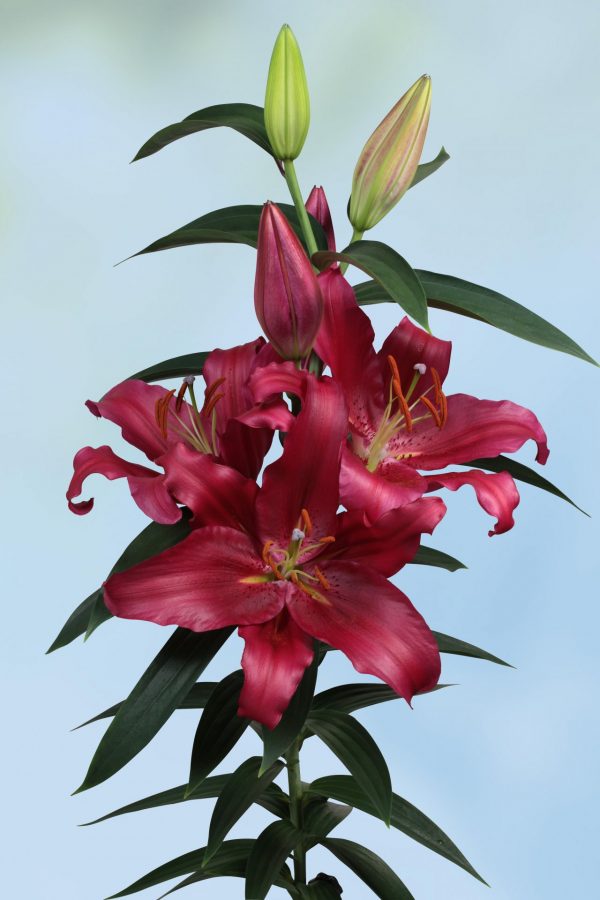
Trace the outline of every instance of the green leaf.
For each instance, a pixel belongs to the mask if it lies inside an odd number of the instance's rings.
[[[166,360],[149,367],[129,376],[127,380],[137,379],[150,383],[172,378],[184,377],[188,375],[201,375],[209,352],[194,352]]]
[[[152,243],[131,257],[178,247],[212,243],[226,243],[245,244],[254,248],[257,244],[259,222],[263,207],[259,205],[239,205],[210,212]],[[285,203],[277,204],[284,213],[300,239],[303,241],[302,230],[294,207]],[[313,217],[309,216],[317,244],[321,248],[327,248],[327,240],[321,226]]]
[[[426,163],[423,163],[418,166],[414,177],[410,187],[414,187],[418,183],[431,175],[441,167],[450,157],[450,156],[443,146],[436,157],[432,160]]]
[[[246,900],[264,900],[270,888],[274,883],[287,857],[295,846],[301,841],[302,836],[288,820],[282,820],[271,824],[259,835],[249,856],[246,873]]]
[[[165,127],[152,136],[141,148],[133,158],[132,162],[152,155],[171,143],[186,136],[217,127],[228,127],[237,131],[255,143],[269,154],[274,156],[265,128],[263,108],[250,104],[240,103],[214,105],[195,112],[181,121]]]
[[[493,472],[508,471],[515,479],[539,488],[567,502],[589,518],[589,514],[582,509],[572,500],[558,488],[535,471],[522,463],[508,457],[500,455],[493,458],[483,458],[464,463],[465,466],[481,468]]]
[[[388,297],[396,302],[423,327],[429,330],[426,296],[420,281],[415,272],[402,256],[385,244],[375,241],[356,241],[340,252],[324,251],[313,255],[312,260],[318,268],[324,269],[336,260],[351,264],[363,270],[373,278]]]
[[[284,763],[278,761],[271,766],[259,777],[261,757],[252,757],[241,764],[228,778],[222,789],[214,808],[209,827],[209,836],[205,853],[205,866],[219,849],[230,830],[241,817],[264,792],[283,769]]]
[[[266,770],[278,757],[283,756],[303,729],[313,699],[319,664],[319,653],[315,652],[313,661],[306,671],[279,724],[271,730],[262,725],[261,732],[264,748],[261,772]]]
[[[361,709],[374,705],[392,700],[403,699],[386,685],[375,683],[357,683],[337,686],[326,690],[316,695],[313,702],[312,709],[333,709],[346,714],[350,714]],[[450,686],[443,684],[438,684],[430,691],[424,693],[430,693]]]
[[[217,682],[203,682],[194,684],[187,695],[183,699],[177,709],[199,709],[204,708],[212,692],[216,686]],[[73,731],[106,718],[114,717],[117,713],[125,701],[121,701],[72,729]]]
[[[392,789],[389,771],[384,758],[376,743],[364,727],[349,715],[330,709],[312,710],[307,721],[309,728],[319,737],[347,768],[372,801],[380,816],[388,825],[390,820],[392,797]]]
[[[436,631],[432,631],[438,644],[440,653],[445,653],[490,661],[503,666],[515,668],[508,663],[486,651],[476,646],[461,640]]]
[[[354,842],[344,839],[327,838],[319,842],[349,868],[366,884],[367,884],[380,900],[414,900],[413,896],[394,872],[381,858],[371,851]]]
[[[485,883],[458,848],[438,826],[417,808],[401,797],[394,793],[392,803],[391,825],[419,843],[462,868],[477,879]],[[309,792],[325,797],[330,797],[372,815],[377,816],[369,797],[350,776],[339,775],[319,778],[309,786]]]
[[[233,629],[229,628],[203,633],[197,633],[178,628],[172,635],[133,689],[127,700],[123,703],[100,742],[84,780],[76,793],[90,788],[101,783],[116,773],[140,752],[156,734],[188,693],[191,687],[230,635]]]
[[[499,293],[464,280],[423,270],[415,270],[426,294],[428,307],[454,312],[484,322],[530,342],[575,356],[593,364],[599,365],[589,354],[563,332],[520,304]],[[392,302],[397,299],[375,282],[366,282],[353,287],[359,305],[369,305],[384,302]]]
[[[311,799],[306,803],[303,813],[302,833],[309,836],[313,839],[307,843],[309,848],[326,836],[347,818],[352,811],[352,806],[328,802],[320,797]]]
[[[201,783],[226,756],[239,740],[249,724],[249,720],[237,715],[239,696],[243,682],[243,674],[241,670],[237,670],[224,678],[215,688],[202,714],[194,739],[190,764],[189,793],[193,793]]]
[[[173,525],[162,525],[152,521],[128,546],[112,568],[109,575],[124,571],[178,543],[188,535],[190,513],[186,510],[182,510],[182,520]],[[91,625],[93,630],[103,621],[107,620],[113,616],[104,605],[102,588],[99,588],[77,607],[66,622],[61,631],[47,652],[47,654],[71,642],[82,634],[88,632]]]
[[[462,562],[447,554],[434,548],[421,545],[417,551],[410,564],[422,565],[442,568],[452,572],[467,568]]]

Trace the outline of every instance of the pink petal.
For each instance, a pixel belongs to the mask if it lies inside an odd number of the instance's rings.
[[[331,214],[325,193],[322,187],[314,186],[306,202],[305,206],[307,210],[319,223],[322,227],[327,238],[328,249],[332,251],[336,250],[335,238]]]
[[[331,544],[327,554],[336,560],[345,559],[355,561],[375,569],[386,577],[391,576],[412,560],[418,549],[423,532],[431,534],[446,513],[446,505],[438,498],[428,498],[417,500],[397,509],[392,509],[372,524],[366,524],[362,512],[358,510],[341,514],[335,543]]]
[[[431,388],[433,384],[430,368],[435,367],[442,382],[445,380],[449,366],[452,346],[451,342],[439,339],[413,324],[408,318],[404,317],[399,325],[395,327],[387,338],[378,354],[383,372],[390,373],[387,357],[391,355],[397,362],[403,391],[407,393],[411,385],[415,372],[414,365],[423,363],[428,369],[419,379],[412,395],[411,402]]]
[[[348,509],[362,510],[370,521],[375,521],[391,509],[398,508],[419,498],[426,490],[426,480],[412,467],[394,460],[390,460],[384,474],[381,468],[375,472],[369,472],[365,464],[349,447],[344,447],[340,475],[340,501]]]
[[[258,490],[257,484],[234,469],[216,462],[210,457],[200,453],[181,443],[171,448],[159,461],[165,470],[165,481],[172,494],[193,511],[192,525],[222,525],[252,531],[254,520],[254,505]]]
[[[97,448],[85,447],[78,452],[74,459],[74,473],[67,491],[69,509],[80,516],[92,510],[94,499],[76,502],[72,499],[81,493],[84,481],[89,475],[100,474],[110,480],[126,477],[132,497],[141,510],[152,519],[162,524],[173,524],[181,519],[181,511],[167,489],[163,475],[146,467],[128,462],[119,457],[107,445]]]
[[[238,714],[262,723],[271,729],[278,724],[300,682],[305,670],[311,664],[314,654],[313,639],[299,628],[284,608],[279,615],[264,624],[246,626],[239,628],[239,634],[246,642],[241,664],[244,671],[244,683],[240,696]]]
[[[259,624],[275,617],[284,605],[290,582],[248,582],[264,575],[265,567],[250,537],[230,528],[212,527],[193,531],[185,540],[160,554],[108,579],[104,587],[104,601],[113,614],[124,618],[151,621],[161,625],[175,625],[199,632],[235,625]]]
[[[491,474],[476,469],[465,472],[455,473],[443,473],[427,476],[428,490],[435,490],[441,487],[454,491],[466,484],[474,488],[479,504],[484,510],[497,519],[497,523],[493,530],[489,531],[489,536],[502,533],[511,529],[514,525],[513,512],[519,503],[520,497],[512,476],[507,472],[503,472]]]
[[[377,572],[358,563],[348,562],[327,562],[322,567],[330,587],[322,593],[326,602],[315,600],[299,589],[287,599],[287,606],[292,617],[301,629],[345,653],[359,672],[379,677],[409,702],[415,694],[432,689],[438,681],[440,670],[440,658],[436,641],[424,620],[405,595]]]

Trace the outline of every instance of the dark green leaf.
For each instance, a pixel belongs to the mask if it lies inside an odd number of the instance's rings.
[[[306,803],[303,813],[302,831],[306,835],[310,835],[311,839],[308,846],[312,846],[326,836],[347,818],[352,811],[352,806],[326,802],[320,797],[311,799]]]
[[[481,468],[493,472],[508,471],[515,479],[539,488],[569,503],[585,515],[590,516],[558,488],[531,468],[511,458],[500,455],[496,457],[476,459],[464,464],[465,466]]]
[[[263,726],[261,732],[264,747],[261,771],[266,770],[276,759],[284,754],[303,729],[313,699],[317,676],[320,654],[316,652],[312,663],[306,671],[279,724],[271,730]]]
[[[226,243],[245,244],[255,248],[257,244],[259,220],[263,207],[259,205],[241,205],[213,211],[193,221],[147,246],[132,256],[136,256],[178,247],[212,243]],[[277,204],[287,217],[299,238],[303,241],[302,230],[294,207],[285,203]],[[311,223],[317,244],[321,248],[327,248],[327,240],[322,228],[314,218],[310,217]]]
[[[230,104],[221,104],[205,108],[193,113],[181,121],[168,126],[159,131],[145,143],[137,153],[132,162],[150,156],[169,144],[183,137],[205,130],[223,126],[232,128],[251,140],[268,153],[274,155],[265,129],[263,108],[245,103],[234,103]]]
[[[317,878],[312,880],[306,885],[297,885],[297,889],[299,893],[300,900],[338,900],[342,895],[342,891],[340,886],[326,880],[321,872]]]
[[[156,364],[140,371],[130,376],[128,380],[138,379],[150,383],[159,381],[166,379],[184,377],[187,375],[201,375],[203,370],[204,364],[209,354],[208,352],[195,352],[170,359]]]
[[[359,877],[364,883],[368,885],[380,900],[415,900],[403,883],[388,865],[379,857],[371,851],[354,842],[344,839],[327,838],[319,842],[324,846]]]
[[[214,689],[202,715],[194,739],[190,767],[189,792],[193,793],[201,783],[226,756],[239,740],[249,724],[249,720],[237,715],[239,696],[243,682],[243,673],[239,669],[224,678]]]
[[[375,241],[357,241],[338,253],[331,251],[320,252],[312,256],[313,261],[321,270],[337,260],[351,264],[363,270],[373,278],[384,292],[396,302],[423,327],[428,329],[427,300],[421,283],[415,272],[402,256],[385,244]]]
[[[396,794],[393,794],[391,825],[416,841],[462,868],[479,880],[484,881],[456,846],[437,825],[414,806]],[[323,797],[330,797],[359,809],[371,815],[377,815],[369,798],[351,776],[340,775],[321,778],[311,784],[309,790]]]
[[[187,886],[215,877],[225,876],[245,878],[248,860],[254,841],[231,841],[225,843],[216,855],[202,871],[193,874],[160,897],[159,900]],[[294,890],[291,874],[287,865],[282,865],[281,869],[274,882],[278,886],[288,890]]]
[[[313,709],[323,709],[332,708],[340,712],[348,714],[369,706],[396,699],[402,698],[386,685],[374,683],[363,683],[361,684],[352,684],[340,685],[321,692],[315,696],[313,703]]]
[[[83,641],[87,641],[94,631],[102,624],[112,618],[112,614],[105,604],[103,594],[103,590],[99,589],[96,593],[97,595],[94,603],[91,609],[89,619]]]
[[[434,548],[428,547],[421,545],[410,563],[411,564],[439,567],[451,572],[467,568],[462,562],[447,554]]]
[[[432,160],[426,163],[423,163],[418,166],[414,177],[410,187],[414,187],[418,183],[431,175],[441,167],[450,157],[444,147],[442,147],[437,156]]]
[[[445,634],[434,631],[432,632],[436,639],[440,652],[445,653],[480,659],[492,662],[508,667],[514,668],[510,664],[482,649],[473,645]]]
[[[91,614],[95,606],[98,596],[102,597],[102,590],[100,587],[84,600],[72,613],[47,651],[48,654],[67,645],[78,637],[86,632]]]
[[[203,682],[194,684],[187,695],[183,699],[177,709],[199,709],[204,708],[209,698],[217,683],[215,682]],[[83,727],[106,718],[114,717],[122,705],[124,701],[121,701],[78,726],[72,730],[77,730]]]
[[[165,723],[187,694],[192,686],[232,632],[231,628],[203,633],[197,633],[178,628],[163,647],[120,708],[102,739],[83,782],[77,792],[88,789],[104,781],[122,768],[144,748]]]
[[[347,768],[372,801],[382,819],[389,825],[391,811],[392,793],[390,774],[384,758],[376,743],[363,726],[349,715],[330,709],[312,710],[306,724],[329,748]]]
[[[288,820],[281,820],[271,824],[259,835],[249,856],[246,873],[246,900],[263,900],[276,879],[284,864],[287,857],[293,849],[301,840],[302,836]]]
[[[205,866],[215,854],[234,825],[249,808],[265,791],[282,770],[284,763],[277,761],[258,777],[261,761],[260,757],[251,757],[240,765],[237,770],[230,775],[222,789],[214,808],[209,828],[209,836],[205,853]]]

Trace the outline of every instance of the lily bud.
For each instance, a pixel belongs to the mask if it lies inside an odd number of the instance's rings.
[[[258,233],[257,264],[254,292],[256,314],[266,336],[281,357],[290,360],[301,360],[310,353],[323,317],[323,302],[319,284],[315,273],[301,243],[281,210],[274,203],[266,203],[261,216]]]
[[[429,76],[423,74],[403,96],[377,127],[365,145],[355,168],[348,214],[355,231],[362,233],[371,228],[391,210],[410,186],[414,177],[422,151],[429,120],[431,93],[431,81]]]
[[[323,188],[314,186],[305,204],[306,209],[319,223],[323,229],[327,239],[328,249],[335,252],[336,248],[335,237],[330,209]]]
[[[288,25],[283,25],[275,42],[270,64],[265,97],[264,116],[268,137],[277,158],[283,160],[294,160],[299,156],[307,136],[310,120],[310,105],[308,89],[304,67],[299,47],[292,30]]]

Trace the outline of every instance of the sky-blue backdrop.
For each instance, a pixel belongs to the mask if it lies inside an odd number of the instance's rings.
[[[197,714],[179,712],[146,751],[108,784],[71,799],[104,727],[100,724],[70,735],[69,728],[126,695],[166,637],[156,625],[113,621],[91,638],[45,659],[43,652],[72,608],[103,578],[122,548],[144,524],[123,483],[89,482],[97,507],[87,519],[71,516],[63,500],[74,452],[84,444],[119,443],[113,426],[93,420],[83,405],[129,373],[171,355],[239,343],[257,336],[252,304],[254,252],[245,247],[219,246],[171,251],[113,267],[113,263],[205,211],[235,203],[285,199],[284,184],[262,151],[230,131],[197,135],[129,168],[128,159],[154,130],[208,104],[238,100],[262,103],[269,53],[280,23],[290,21],[304,51],[314,109],[311,131],[297,170],[306,193],[315,182],[325,184],[337,221],[340,244],[350,236],[344,214],[352,169],[365,138],[401,93],[424,71],[433,78],[433,104],[426,159],[444,143],[453,157],[440,173],[415,189],[371,235],[397,246],[413,265],[457,275],[496,288],[540,312],[599,356],[597,280],[598,12],[589,0],[544,3],[412,0],[357,2],[119,2],[2,0],[0,39],[1,142],[0,151],[2,314],[4,501],[3,628],[3,852],[0,894],[12,900],[99,900],[159,863],[204,843],[212,804],[200,801],[79,830],[76,825],[126,802],[184,781]],[[370,843],[396,868],[418,900],[551,900],[592,897],[597,884],[597,828],[598,442],[599,370],[447,313],[432,313],[434,331],[455,342],[449,389],[521,402],[535,410],[547,428],[552,452],[546,474],[597,517],[591,520],[548,495],[524,487],[515,530],[490,541],[487,521],[468,490],[448,496],[449,513],[434,542],[470,565],[455,575],[410,566],[397,580],[434,627],[487,647],[517,665],[516,670],[446,657],[443,679],[460,685],[415,702],[414,712],[399,702],[359,714],[390,760],[395,789],[443,826],[493,886],[493,893],[450,864],[358,812],[342,826],[341,834]],[[348,900],[367,897],[367,889],[322,850],[309,867],[339,874]],[[315,743],[306,750],[305,778],[341,770]],[[189,896],[241,898],[243,884],[230,880],[189,889]],[[206,675],[218,678],[239,663],[240,643],[233,639]],[[339,657],[323,673],[324,686],[356,675]],[[380,340],[399,318],[392,306],[373,311]],[[250,836],[269,820],[265,813],[249,813],[233,834]],[[258,746],[250,735],[222,768],[227,771]],[[519,456],[532,462],[530,445]]]

